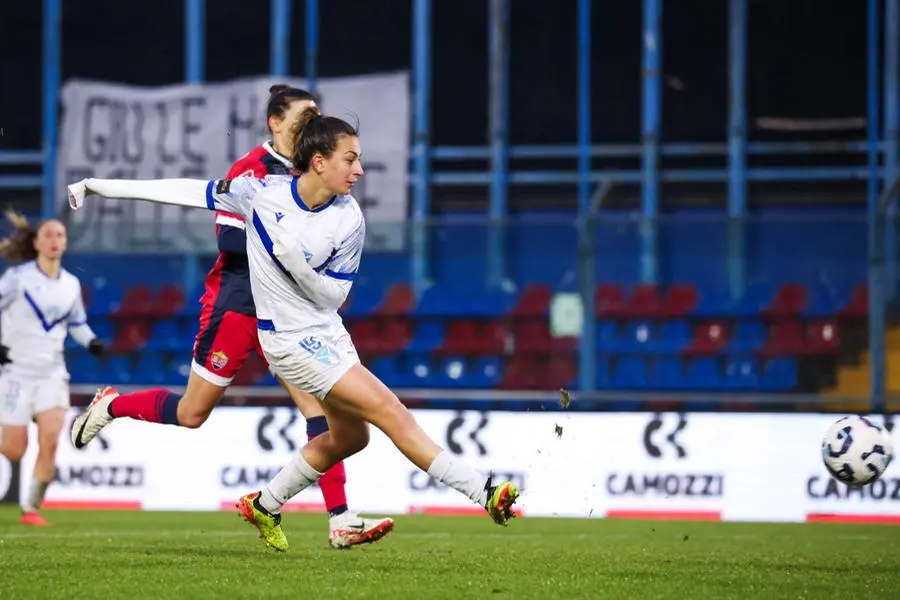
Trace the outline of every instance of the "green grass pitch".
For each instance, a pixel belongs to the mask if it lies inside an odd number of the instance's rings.
[[[522,518],[501,529],[485,518],[400,516],[393,534],[377,544],[341,551],[328,548],[325,515],[287,513],[283,521],[292,548],[284,554],[265,549],[251,527],[229,513],[194,513],[47,511],[52,527],[30,529],[19,525],[15,508],[0,509],[0,599],[227,598],[253,599],[400,598],[540,598],[691,599],[724,598],[804,599],[833,598],[887,599],[900,597],[900,526],[817,524],[767,524]]]

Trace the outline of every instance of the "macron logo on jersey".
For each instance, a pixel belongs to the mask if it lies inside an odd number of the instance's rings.
[[[276,223],[280,222],[285,215],[283,212],[277,212],[275,213]]]

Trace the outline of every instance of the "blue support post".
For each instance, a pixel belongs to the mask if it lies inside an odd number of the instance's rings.
[[[413,0],[413,54],[412,58],[413,70],[413,142],[412,146],[413,164],[412,186],[413,190],[412,222],[412,255],[411,276],[413,289],[419,296],[430,283],[428,218],[430,210],[430,135],[431,71],[431,0]]]
[[[318,75],[318,57],[319,35],[319,4],[318,0],[306,0],[306,62],[306,69],[305,74],[307,90],[316,95]]]
[[[581,291],[583,310],[583,328],[580,340],[579,364],[580,388],[584,391],[593,391],[595,387],[596,356],[595,289],[594,239],[596,223],[593,217],[590,174],[591,170],[591,34],[591,0],[578,0],[577,26],[578,72],[577,85],[578,144],[578,196],[581,249],[580,255]]]
[[[190,83],[202,83],[205,77],[205,0],[185,0],[185,45],[186,49],[185,58],[185,82]]]
[[[285,77],[289,75],[290,69],[290,42],[292,7],[292,0],[271,0],[270,21],[270,66],[269,70],[271,75]]]
[[[205,78],[205,0],[185,0],[185,79],[186,83],[202,83]],[[194,252],[187,252],[184,256],[184,267],[183,272],[184,280],[183,287],[186,293],[190,293],[198,283],[200,270],[198,255]]]
[[[884,165],[885,187],[890,186],[900,173],[900,156],[898,156],[898,142],[900,142],[900,0],[886,0],[885,13],[885,23],[884,100],[884,136],[885,146]],[[891,302],[896,298],[897,282],[897,253],[896,224],[897,206],[892,203],[888,209],[888,217],[885,240],[886,246],[886,299]]]
[[[657,283],[659,274],[658,259],[658,231],[660,148],[662,109],[662,26],[662,0],[644,0],[643,5],[642,66],[642,169],[641,276],[644,283]]]
[[[728,275],[732,297],[738,298],[743,296],[746,283],[745,250],[747,203],[746,71],[747,23],[747,0],[730,0],[728,16],[729,24],[729,120],[728,162],[729,168],[728,191],[728,212],[729,216],[728,243]]]
[[[867,88],[868,164],[869,172],[867,193],[869,225],[869,254],[868,283],[870,359],[870,395],[874,410],[879,404],[883,407],[885,392],[885,318],[883,247],[881,253],[882,264],[878,264],[879,254],[878,244],[883,243],[883,223],[879,222],[884,218],[880,211],[879,198],[879,99],[879,0],[868,0],[867,11]]]
[[[506,274],[504,217],[506,216],[509,179],[508,108],[509,68],[509,20],[510,0],[490,0],[488,7],[489,69],[489,135],[491,151],[491,167],[492,171],[490,191],[489,222],[488,286],[495,288],[501,286]]]
[[[61,73],[61,0],[43,0],[43,116],[42,131],[43,135],[42,214],[43,218],[49,218],[56,215],[55,189],[58,128],[58,107]]]
[[[879,129],[880,115],[879,56],[880,43],[879,26],[879,0],[867,0],[867,159],[868,171],[867,202],[869,215],[877,214],[880,189],[879,182]]]

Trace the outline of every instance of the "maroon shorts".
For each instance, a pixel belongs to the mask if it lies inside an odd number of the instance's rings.
[[[195,339],[193,354],[192,370],[209,382],[222,387],[228,387],[253,350],[266,362],[258,338],[256,317],[205,305],[200,312],[200,329]]]

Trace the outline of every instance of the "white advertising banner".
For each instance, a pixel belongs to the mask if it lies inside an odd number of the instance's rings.
[[[577,414],[415,410],[414,414],[426,431],[450,451],[479,468],[515,482],[523,492],[519,505],[525,516],[681,518],[752,521],[857,520],[900,521],[900,473],[893,464],[880,481],[861,489],[850,489],[829,477],[820,459],[820,438],[837,416],[742,414]],[[82,452],[63,439],[59,451],[57,480],[47,493],[48,506],[128,508],[178,510],[216,510],[230,507],[241,494],[261,488],[305,441],[305,421],[294,409],[223,408],[217,409],[203,428],[192,430],[128,420],[115,421]],[[465,497],[436,483],[409,464],[380,431],[373,429],[370,447],[347,461],[348,499],[355,510],[368,513],[462,513],[478,510]],[[320,490],[311,487],[291,501],[294,509],[321,510]],[[22,465],[22,494],[26,490],[37,448],[31,445]]]
[[[143,87],[70,79],[62,89],[63,114],[58,152],[57,197],[64,203],[66,185],[86,177],[109,178],[222,178],[237,159],[270,137],[266,128],[266,105],[271,84],[286,83],[303,88],[305,80],[256,77],[218,83],[183,84],[160,87]],[[406,72],[319,80],[317,89],[325,113],[359,123],[366,173],[353,191],[365,212],[369,228],[367,248],[399,251],[404,243],[402,226],[407,214],[407,179],[410,127],[409,77]],[[126,252],[160,249],[179,251],[204,249],[216,251],[212,216],[206,210],[97,198],[70,216],[76,228],[69,248]]]

